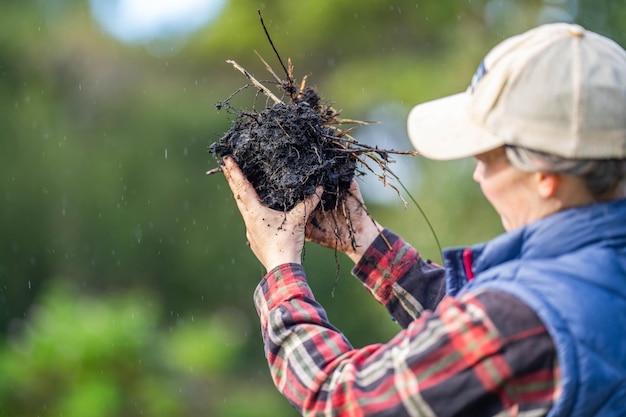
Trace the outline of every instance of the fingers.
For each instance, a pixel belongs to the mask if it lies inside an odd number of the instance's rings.
[[[223,159],[224,166],[223,173],[227,180],[233,194],[237,194],[240,190],[246,186],[247,179],[244,176],[239,167],[229,156]]]
[[[348,191],[348,195],[353,198],[357,201],[361,202],[363,205],[363,201],[359,186],[355,179],[353,179],[351,183]]]
[[[262,205],[256,191],[252,185],[245,177],[243,173],[235,161],[229,157],[223,158],[224,166],[223,172],[226,178],[230,188],[239,206],[251,208],[252,207]],[[324,189],[320,185],[314,194],[309,195],[300,204],[307,216],[316,208],[320,201]]]
[[[316,189],[315,193],[312,194],[306,197],[304,201],[305,205],[306,212],[307,218],[308,218],[318,205],[320,203],[323,192],[323,187],[319,185]]]
[[[318,205],[321,200],[323,189],[320,185],[314,193],[305,197],[303,201],[297,204],[288,214],[292,217],[294,216],[298,218],[297,223],[301,227],[305,225]]]
[[[233,159],[229,157],[224,158],[224,167],[223,171],[240,211],[244,208],[249,209],[261,204],[257,194],[252,185],[245,177],[239,167]]]

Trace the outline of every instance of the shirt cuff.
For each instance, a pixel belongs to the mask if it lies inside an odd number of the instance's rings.
[[[394,285],[408,270],[412,268],[419,259],[417,251],[400,237],[388,229],[384,229],[367,250],[359,261],[352,270],[353,275],[360,280],[372,293],[379,302],[386,305],[391,301],[394,295],[393,290]]]
[[[280,265],[269,271],[258,285],[254,294],[254,302],[263,327],[265,325],[269,312],[281,304],[295,298],[305,298],[314,300],[313,294],[306,280],[306,275],[302,264],[289,263]]]

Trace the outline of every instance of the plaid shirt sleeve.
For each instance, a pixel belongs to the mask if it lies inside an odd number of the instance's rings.
[[[385,228],[382,234],[370,246],[352,272],[370,291],[377,301],[384,305],[399,324],[405,328],[425,310],[434,310],[445,294],[445,277],[443,268],[424,259],[408,244],[398,236]]]
[[[494,291],[467,294],[459,298],[442,297],[436,311],[413,307],[405,309],[420,317],[413,320],[389,342],[355,349],[344,336],[330,323],[324,310],[316,301],[306,281],[304,270],[300,264],[285,264],[274,269],[265,276],[255,291],[255,302],[260,319],[266,354],[274,384],[303,416],[451,416],[455,415],[490,416],[500,415],[541,416],[546,414],[558,394],[558,367],[553,343],[541,322],[528,307],[512,296]],[[370,280],[372,293],[381,302],[402,305],[408,302],[399,286],[405,277],[394,278],[394,273],[386,274],[384,265],[395,265],[390,271],[414,273],[418,256],[399,239],[395,239],[392,248],[404,248],[406,256],[393,250],[381,254],[379,268],[370,268],[373,275]],[[395,262],[391,259],[414,259],[407,263]],[[383,276],[391,277],[391,285],[384,282]]]

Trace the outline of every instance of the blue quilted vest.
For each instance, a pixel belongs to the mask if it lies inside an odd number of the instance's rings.
[[[562,211],[500,236],[489,242],[466,249],[449,249],[444,252],[448,294],[456,296],[465,291],[489,288],[507,292],[519,298],[532,308],[545,324],[556,345],[561,369],[562,393],[549,412],[548,417],[605,417],[626,416],[626,199]]]

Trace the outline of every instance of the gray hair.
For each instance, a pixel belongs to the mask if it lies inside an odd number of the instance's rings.
[[[610,193],[617,191],[619,187],[626,185],[626,159],[570,159],[521,147],[506,145],[505,149],[506,155],[511,164],[522,171],[531,172],[548,172],[565,174],[581,178],[588,190],[596,200],[601,200]]]

